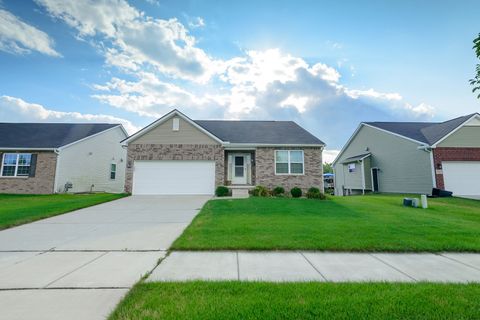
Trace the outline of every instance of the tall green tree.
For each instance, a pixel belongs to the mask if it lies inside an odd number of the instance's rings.
[[[479,91],[478,96],[476,97],[480,99],[480,63],[477,63],[476,68],[476,74],[474,78],[469,80],[470,83],[473,87],[472,92],[474,92]],[[474,45],[473,48],[478,59],[480,59],[480,32],[478,36],[478,37],[473,40]]]
[[[333,168],[332,163],[323,163],[323,173],[333,173]]]

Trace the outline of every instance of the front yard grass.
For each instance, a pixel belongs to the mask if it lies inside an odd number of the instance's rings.
[[[335,197],[325,201],[305,199],[273,198],[255,198],[232,200],[210,200],[191,224],[172,246],[173,250],[231,250],[236,249],[259,250],[294,250],[373,251],[412,252],[467,251],[480,252],[480,201],[455,198],[445,198],[429,199],[429,209],[402,207],[402,195],[370,195],[366,196]]]
[[[470,284],[433,284],[421,283],[415,284],[381,283],[282,283],[240,282],[200,282],[170,283],[142,283],[134,287],[109,318],[110,320],[155,319],[326,319],[453,319],[478,319],[480,306],[480,285]]]
[[[96,194],[78,194],[74,195],[70,194],[38,195],[26,195],[0,194],[0,230],[53,216],[61,214],[78,209],[125,197],[127,194],[119,194],[100,193]]]

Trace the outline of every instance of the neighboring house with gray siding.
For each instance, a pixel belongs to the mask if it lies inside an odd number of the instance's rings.
[[[68,192],[123,192],[125,177],[126,149],[119,143],[126,138],[127,134],[121,125],[117,124],[39,123],[0,123],[0,193],[31,194],[44,194]],[[64,187],[68,184],[72,186],[68,190]]]
[[[261,185],[271,188],[282,185],[287,191],[295,185],[305,190],[311,187],[317,187],[323,190],[322,161],[323,142],[292,121],[237,121],[215,120],[192,120],[178,110],[174,110],[125,140],[124,143],[128,148],[125,191],[135,194],[213,194],[216,186],[226,185],[233,189],[248,189],[256,185]]]
[[[433,187],[452,191],[455,195],[470,196],[480,196],[480,115],[476,113],[443,122],[367,122],[361,123],[339,154],[333,163],[335,174],[335,195],[346,195],[370,192],[407,193],[430,194]]]

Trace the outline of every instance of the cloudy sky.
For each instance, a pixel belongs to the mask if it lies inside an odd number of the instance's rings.
[[[471,92],[468,81],[473,75],[476,60],[472,48],[472,40],[480,31],[476,0],[443,1],[257,1],[103,0],[99,1],[25,0],[0,0],[0,121],[71,121],[121,122],[131,133],[176,107],[194,119],[251,119],[294,120],[327,143],[326,159],[331,160],[361,121],[441,121],[480,110],[480,103]]]

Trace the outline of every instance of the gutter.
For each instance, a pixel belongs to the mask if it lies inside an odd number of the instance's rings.
[[[18,150],[23,151],[54,151],[58,149],[56,148],[38,148],[32,147],[14,148],[8,147],[6,148],[0,147],[0,150],[14,151]]]

